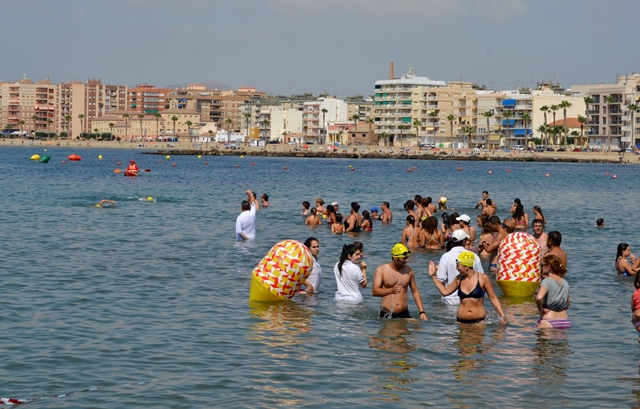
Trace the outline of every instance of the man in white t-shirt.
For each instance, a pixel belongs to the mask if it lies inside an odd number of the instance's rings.
[[[469,238],[469,236],[465,231],[460,229],[453,232],[451,240],[452,248],[446,253],[442,255],[437,268],[437,279],[445,285],[445,287],[452,283],[459,274],[459,273],[456,267],[456,260],[459,254],[466,250],[465,247],[466,242]],[[460,300],[457,291],[447,296],[443,296],[442,300],[445,304],[452,305],[460,305]],[[474,271],[484,273],[481,263],[480,258],[476,256],[473,268],[474,268]]]
[[[239,241],[254,240],[256,232],[256,208],[254,196],[250,190],[246,190],[248,200],[242,200],[241,207],[242,211],[236,220],[236,240]]]

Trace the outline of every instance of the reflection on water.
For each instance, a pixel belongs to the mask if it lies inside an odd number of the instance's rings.
[[[538,384],[542,384],[551,390],[561,390],[564,386],[566,382],[568,363],[566,358],[573,354],[568,341],[568,332],[551,329],[542,329],[537,331],[537,341],[532,350],[535,356],[532,372],[533,376],[538,380]]]
[[[379,395],[375,400],[388,401],[401,401],[401,392],[408,392],[412,390],[409,385],[417,381],[415,372],[412,377],[410,372],[418,367],[418,363],[411,363],[409,354],[417,348],[413,333],[420,325],[413,320],[401,319],[379,319],[381,327],[379,331],[369,337],[369,347],[382,351],[395,353],[401,355],[379,355],[383,358],[382,367],[390,375],[381,377],[375,377],[376,384],[382,383],[377,386]]]
[[[251,332],[248,338],[251,340],[259,341],[263,346],[262,352],[280,359],[287,359],[289,353],[295,353],[295,351],[288,348],[302,343],[300,335],[308,332],[312,330],[312,322],[311,318],[315,311],[292,302],[272,303],[249,302],[250,315],[259,319],[250,325]]]

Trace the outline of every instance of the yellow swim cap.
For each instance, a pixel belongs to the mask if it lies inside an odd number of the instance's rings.
[[[456,260],[456,264],[461,264],[465,266],[472,267],[474,266],[475,259],[476,255],[472,252],[468,251],[462,251],[458,256]]]
[[[407,257],[409,256],[411,252],[409,250],[404,244],[400,243],[396,243],[393,247],[391,251],[392,257]]]

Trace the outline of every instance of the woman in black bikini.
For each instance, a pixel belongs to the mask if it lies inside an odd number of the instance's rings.
[[[450,295],[457,290],[460,300],[456,321],[465,324],[471,324],[483,322],[486,317],[486,311],[484,305],[484,294],[486,293],[495,309],[501,317],[501,323],[506,324],[506,317],[503,312],[501,305],[494,291],[490,280],[488,276],[473,270],[476,255],[469,251],[462,251],[458,256],[456,260],[456,265],[457,269],[460,273],[453,282],[446,287],[436,278],[436,268],[433,260],[429,264],[429,274],[440,293],[444,296]]]

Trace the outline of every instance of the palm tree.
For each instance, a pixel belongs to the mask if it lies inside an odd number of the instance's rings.
[[[563,109],[563,126],[565,129],[564,140],[564,144],[566,147],[567,143],[567,131],[568,129],[566,121],[567,121],[567,108],[569,108],[573,105],[569,101],[563,100],[559,105],[559,107]]]
[[[209,135],[209,140],[206,141],[205,148],[208,148],[208,141],[212,139],[213,135],[213,130],[209,129],[208,131]]]
[[[587,117],[580,115],[578,115],[577,119],[580,124],[580,137],[578,143],[578,145],[583,146],[584,142],[583,140],[584,138],[584,126],[587,121]]]
[[[453,124],[456,118],[455,115],[451,114],[449,114],[446,119],[449,121],[450,127],[451,146],[452,149],[453,147],[453,136],[454,138],[453,131]]]
[[[114,123],[112,122],[111,121],[108,125],[110,129],[110,139],[112,142],[114,138],[113,137],[113,131]]]
[[[579,132],[576,130],[572,130],[570,134],[574,138],[573,143],[575,143],[576,136],[577,137],[579,137]],[[565,130],[565,136],[566,134],[566,128]],[[566,146],[567,146],[566,142],[565,145]]]
[[[613,102],[615,102],[615,98],[611,95],[609,95],[605,97],[605,101],[607,102],[607,112],[610,116],[611,110],[610,112],[610,107]],[[611,152],[611,127],[609,126],[607,131],[608,143],[608,151]],[[611,119],[612,118],[609,118],[609,123]]]
[[[399,125],[398,128],[400,131],[400,137],[401,149],[403,146],[403,132],[406,127],[405,125]]]
[[[325,123],[324,118],[325,120],[325,115],[326,115],[328,114],[326,113],[330,111],[325,108],[323,108],[321,109],[322,113],[322,129],[325,129]]]
[[[10,124],[6,124],[4,128],[5,128],[5,133],[8,134],[9,134],[9,131],[14,127]]]
[[[468,125],[463,128],[463,133],[468,135],[468,139],[467,146],[470,147],[471,145],[471,138],[472,134],[474,131],[475,130],[473,126],[469,125]]]
[[[37,128],[37,126],[36,122],[38,118],[37,115],[33,115],[29,118],[33,121],[33,131],[34,137],[35,139]]]
[[[384,140],[385,147],[386,146],[388,146],[388,138],[389,134],[387,132],[383,132],[379,134],[379,138],[385,139]]]
[[[521,119],[523,120],[525,136],[525,147],[529,148],[528,147],[528,124],[531,119],[531,117],[528,113],[524,113],[523,115],[522,113]]]
[[[179,118],[175,115],[170,118],[173,123],[173,136],[176,137],[176,122],[177,122]]]
[[[436,140],[436,129],[435,122],[438,115],[438,112],[436,111],[432,111],[428,113],[428,115],[431,119],[433,128],[433,142],[435,148]]]
[[[229,118],[228,117],[225,121],[225,124],[226,122],[228,126],[227,127],[227,131],[230,135],[231,129],[231,127],[233,123],[233,120]]]
[[[583,98],[585,105],[585,118],[588,120],[585,122],[588,122],[589,116],[589,109],[590,105],[594,103],[594,99],[593,98],[589,96],[588,96],[583,97]],[[587,140],[584,140],[583,143],[586,144],[587,144]]]
[[[247,112],[246,111],[243,115],[245,119],[245,124],[247,139],[249,139],[250,131],[250,123],[251,113]]]
[[[418,143],[419,145],[420,143],[419,132],[419,128],[422,124],[422,122],[418,119],[414,119],[412,125],[415,127],[416,131],[416,136]]]
[[[375,122],[373,118],[369,117],[368,116],[365,120],[366,123],[369,124],[369,135],[371,135],[372,131],[372,124]]]
[[[122,116],[125,122],[125,139],[124,137],[125,143],[127,140],[128,122],[128,120],[130,116],[128,113],[126,113]]]
[[[188,134],[190,142],[192,142],[192,136],[191,138],[190,128],[193,124],[193,122],[189,120],[184,123],[187,125],[188,130]]]
[[[505,138],[506,139],[510,138],[509,127],[509,122],[510,118],[514,116],[513,112],[509,111],[505,111],[502,116],[503,116],[504,127],[503,128],[503,134]]]
[[[66,114],[68,115],[65,115],[65,119],[67,126],[67,137],[68,139],[72,139],[71,130],[71,121],[72,117],[70,114]]]
[[[99,130],[98,128],[94,128],[94,132],[96,136],[96,141],[98,138],[98,134]]]
[[[541,134],[541,138],[540,138],[542,146],[543,145],[545,145],[545,135],[548,131],[548,126],[544,124],[542,124],[535,130]]]
[[[486,132],[487,136],[487,144],[489,144],[490,130],[490,118],[494,116],[494,112],[491,110],[489,110],[482,113],[482,115],[486,118],[487,124],[487,128]]]
[[[349,119],[354,121],[354,138],[357,134],[357,123],[360,118],[361,117],[357,114],[353,114]]]
[[[556,112],[559,108],[560,109],[559,105],[551,105],[550,109],[552,113],[553,117],[553,124],[554,128],[556,126],[555,121],[556,123]],[[554,134],[554,144],[558,143],[557,142],[557,132],[555,136]]]
[[[158,139],[159,135],[159,119],[161,118],[161,114],[159,112],[155,112],[154,115],[154,116],[156,120],[156,140]]]
[[[19,120],[18,125],[19,123],[20,129],[20,135],[22,139],[24,137],[23,132],[23,126],[25,123],[25,121],[23,120]]]
[[[80,137],[83,138],[84,132],[84,119],[85,115],[83,114],[79,114],[78,117],[80,119],[81,123],[81,128]]]
[[[631,111],[631,115],[630,144],[634,144],[635,147],[634,134],[634,116],[635,112],[638,108],[638,106],[634,103],[630,103],[632,104],[627,105],[627,109]]]
[[[544,115],[544,126],[543,128],[546,133],[548,129],[547,127],[548,123],[547,118],[547,113],[551,112],[551,109],[548,107],[550,106],[542,105],[544,106],[540,107],[540,111],[542,111]],[[545,136],[544,134],[541,134],[541,142],[542,140],[544,145]],[[538,130],[541,128],[539,127],[537,130]],[[549,136],[547,135],[546,135],[547,137]]]
[[[141,113],[137,115],[139,119],[140,129],[140,134],[141,140],[143,137],[143,130],[142,125],[143,119],[145,115],[144,113]]]

